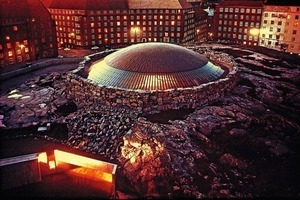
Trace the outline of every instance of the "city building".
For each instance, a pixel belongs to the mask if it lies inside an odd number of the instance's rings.
[[[21,0],[17,0],[13,1],[2,1],[0,7],[1,7],[0,18],[0,30],[1,34],[0,43],[0,66],[3,67],[13,64],[24,63],[34,61],[43,58],[47,58],[56,57],[58,54],[56,36],[55,24],[51,17],[50,13],[44,5],[38,0],[29,0],[25,1]]]
[[[259,45],[278,50],[283,51],[300,54],[300,36],[299,38],[300,30],[300,3],[291,2],[287,1],[281,2],[275,2],[271,1],[266,3],[264,7],[262,23],[260,31],[260,40]]]
[[[259,39],[259,33],[258,31],[261,25],[261,22],[263,10],[263,4],[261,0],[248,1],[242,0],[224,0],[217,4],[214,14],[213,37],[214,40],[224,42],[241,44],[248,45],[258,45]]]
[[[193,43],[196,35],[195,20],[195,13],[192,6],[185,0],[151,0],[147,1],[133,0],[108,0],[104,1],[96,0],[81,0],[77,1],[69,0],[62,1],[58,0],[53,0],[48,9],[51,13],[56,25],[58,44],[60,47],[79,48],[90,48],[94,46],[121,46],[141,42],[158,42],[183,43]]]
[[[198,6],[202,5],[203,1],[204,0],[187,0],[187,2],[194,6]]]
[[[211,7],[209,6],[203,10],[206,12],[207,12],[207,35],[206,37],[208,41],[209,41],[213,40],[213,36],[214,28],[213,29],[214,22],[213,24],[214,20],[214,6]]]
[[[195,43],[199,43],[207,41],[208,31],[209,25],[208,21],[209,17],[207,12],[205,11],[200,7],[194,7],[195,15],[195,26],[196,32]]]

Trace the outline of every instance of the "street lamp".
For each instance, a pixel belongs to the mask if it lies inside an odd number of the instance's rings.
[[[137,33],[140,33],[140,28],[138,27],[132,27],[131,29],[131,33],[134,33],[134,42],[137,43]]]
[[[196,32],[197,37],[197,41],[198,43],[200,39],[199,32],[200,34],[200,29],[197,29]]]
[[[254,42],[254,46],[256,46],[257,45],[258,40],[258,36],[260,32],[260,29],[256,28],[251,28],[249,32],[251,36],[255,37],[254,38],[254,41],[257,41],[257,42]]]
[[[256,36],[260,33],[260,30],[257,28],[251,28],[249,32],[251,35]]]

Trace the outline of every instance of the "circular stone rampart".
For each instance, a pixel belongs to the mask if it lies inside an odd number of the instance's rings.
[[[229,72],[225,74],[224,73],[216,80],[190,87],[183,87],[161,90],[124,89],[120,87],[101,85],[80,75],[80,72],[84,66],[82,66],[67,75],[67,86],[66,90],[68,97],[74,99],[77,104],[90,105],[95,103],[101,105],[134,109],[141,112],[152,112],[172,109],[191,108],[195,108],[198,106],[206,104],[219,98],[234,87],[238,79],[237,66],[235,62],[226,54],[215,54],[211,52],[207,52],[210,58],[208,62],[214,63],[214,65],[221,66],[222,70]],[[91,55],[91,60],[93,60],[93,56],[102,57],[98,55]],[[84,65],[90,65],[88,62]]]

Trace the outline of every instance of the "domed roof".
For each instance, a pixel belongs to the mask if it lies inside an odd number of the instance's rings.
[[[116,68],[128,71],[148,73],[160,73],[181,72],[196,69],[207,64],[208,60],[206,57],[200,54],[183,47],[177,45],[164,43],[140,43],[142,44],[133,45],[126,48],[120,50],[110,55],[105,58],[105,62],[110,66]]]
[[[115,87],[124,89],[141,90],[162,90],[197,86],[217,79],[224,73],[224,70],[208,61],[208,60],[205,56],[181,46],[167,43],[151,43],[142,43],[130,46],[117,51],[107,56],[103,59],[93,64],[87,78],[100,85],[110,87]]]

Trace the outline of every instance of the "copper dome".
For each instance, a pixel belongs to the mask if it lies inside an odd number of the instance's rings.
[[[167,43],[139,43],[141,44],[132,45],[117,51],[107,56],[103,59],[93,64],[90,72],[87,78],[100,85],[108,87],[115,87],[124,89],[141,90],[162,90],[180,88],[192,87],[216,80],[224,73],[224,70],[208,61],[208,60],[205,56],[181,46]]]

